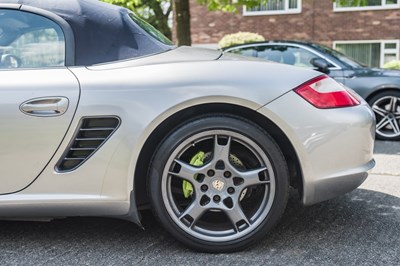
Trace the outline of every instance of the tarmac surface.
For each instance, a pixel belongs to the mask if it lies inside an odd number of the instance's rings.
[[[49,222],[17,222],[6,221],[0,222],[0,265],[191,265],[351,265],[400,265],[400,142],[385,142],[377,141],[375,155],[377,164],[364,184],[354,191],[341,197],[308,207],[301,206],[293,196],[289,202],[285,213],[281,221],[272,232],[254,246],[245,251],[229,254],[208,254],[191,251],[177,242],[160,228],[149,213],[144,213],[144,223],[147,227],[144,231],[129,222],[112,219],[98,218],[71,218]]]

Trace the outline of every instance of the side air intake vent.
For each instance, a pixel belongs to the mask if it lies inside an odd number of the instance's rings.
[[[103,117],[99,118],[86,118],[82,119],[72,141],[65,152],[63,156],[57,164],[55,169],[60,172],[70,171],[74,170],[84,163],[87,159],[95,153],[117,129],[120,124],[119,118],[113,117]]]

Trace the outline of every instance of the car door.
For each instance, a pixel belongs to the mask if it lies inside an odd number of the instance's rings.
[[[57,23],[43,16],[15,9],[0,9],[0,149],[0,194],[13,193],[21,190],[30,185],[40,174],[52,158],[63,139],[73,118],[79,98],[79,84],[76,78],[65,65],[65,39],[63,31]]]

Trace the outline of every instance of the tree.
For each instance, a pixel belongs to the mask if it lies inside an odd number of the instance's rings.
[[[102,0],[102,1],[121,6],[125,7],[133,11],[138,15],[156,28],[160,31],[167,37],[171,39],[173,34],[169,25],[169,19],[172,9],[171,0]]]
[[[176,37],[178,46],[185,45],[191,46],[191,34],[190,13],[190,9],[189,0],[173,0],[174,19],[176,31]]]

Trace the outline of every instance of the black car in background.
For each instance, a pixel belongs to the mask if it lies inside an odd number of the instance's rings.
[[[223,48],[224,52],[228,52],[265,59],[271,61],[302,67],[306,67],[314,69],[327,74],[348,87],[354,90],[366,100],[371,106],[375,113],[377,122],[376,133],[377,138],[385,140],[400,140],[400,71],[396,70],[389,70],[374,68],[368,68],[339,52],[324,46],[309,42],[287,41],[267,41],[261,42],[244,44]]]

